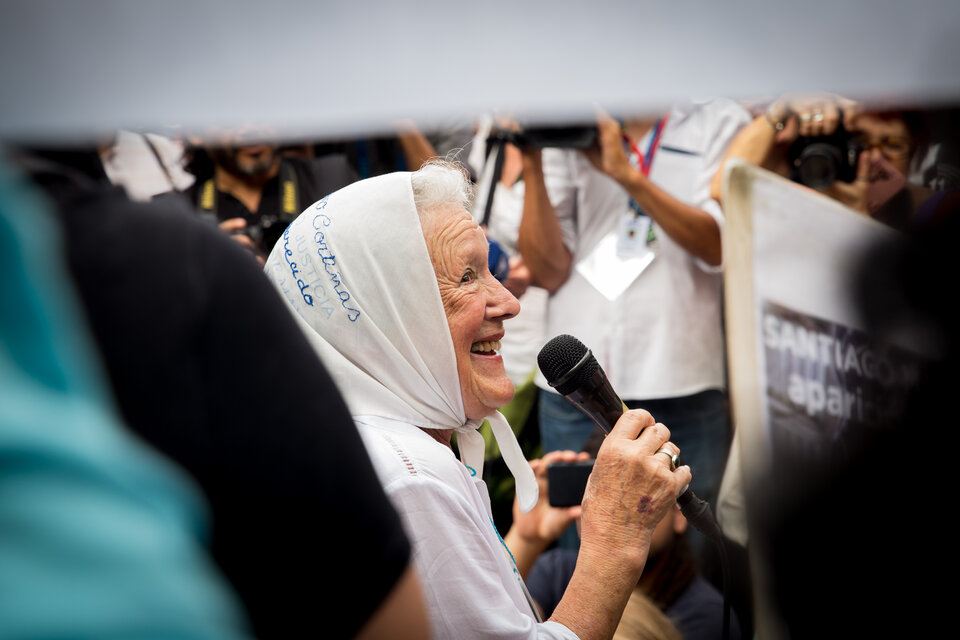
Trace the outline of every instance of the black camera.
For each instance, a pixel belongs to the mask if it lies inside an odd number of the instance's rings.
[[[277,215],[265,214],[252,222],[248,221],[247,226],[232,232],[233,235],[245,235],[251,239],[258,250],[268,254],[280,239],[285,229],[297,217],[289,214],[281,214]]]
[[[591,126],[561,126],[528,128],[520,130],[519,134],[525,143],[520,146],[535,148],[576,148],[580,149],[592,147],[596,143],[597,137],[597,130],[595,125]]]
[[[491,138],[498,138],[521,148],[570,148],[585,149],[593,146],[597,139],[597,130],[595,125],[578,126],[573,124],[563,126],[544,126],[532,127],[522,126],[518,131],[500,130],[491,134]]]
[[[793,181],[818,190],[828,187],[836,181],[852,182],[856,179],[857,165],[860,154],[864,149],[858,138],[842,126],[842,114],[840,114],[841,123],[833,134],[826,136],[809,136],[797,138],[789,147],[788,158],[791,168],[790,176]]]
[[[549,504],[554,507],[566,507],[580,505],[584,495],[587,482],[594,465],[594,460],[570,462],[556,462],[549,465],[547,469],[548,477],[548,496]]]

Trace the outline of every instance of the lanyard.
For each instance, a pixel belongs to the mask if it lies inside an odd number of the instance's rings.
[[[639,168],[645,177],[648,177],[651,169],[654,157],[660,145],[661,135],[667,123],[669,114],[661,118],[655,123],[650,143],[647,150],[646,154],[642,154],[635,142],[624,133],[622,137],[624,142],[631,150],[639,162]]]
[[[628,146],[639,164],[639,169],[645,177],[649,176],[655,154],[659,148],[662,133],[666,125],[669,113],[661,118],[655,123],[648,148],[646,154],[642,154],[634,141],[624,133],[622,136],[624,144]],[[635,219],[642,216],[647,216],[640,206],[633,198],[629,198],[628,204],[634,215]],[[647,238],[648,245],[655,241],[655,233],[652,223],[648,229]]]

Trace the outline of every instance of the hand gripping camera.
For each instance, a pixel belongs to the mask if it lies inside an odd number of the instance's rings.
[[[798,138],[789,146],[788,159],[791,167],[790,178],[794,181],[812,188],[820,190],[827,188],[836,181],[853,182],[856,177],[859,155],[865,149],[857,137],[842,126],[843,114],[839,113],[840,123],[834,134],[826,136],[807,136]]]

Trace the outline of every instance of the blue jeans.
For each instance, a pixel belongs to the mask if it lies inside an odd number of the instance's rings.
[[[593,421],[558,394],[540,389],[539,394],[539,419],[541,439],[544,454],[558,450],[570,450],[578,452],[582,450],[587,440],[597,427]]]

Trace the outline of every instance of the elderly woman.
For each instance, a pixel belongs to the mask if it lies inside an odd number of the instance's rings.
[[[401,515],[414,546],[415,563],[423,581],[434,635],[439,638],[610,638],[645,562],[653,529],[692,477],[688,468],[673,469],[669,455],[655,455],[664,448],[676,452],[665,427],[640,410],[625,413],[600,450],[582,507],[582,545],[576,571],[551,620],[542,622],[524,587],[519,566],[527,566],[542,546],[544,532],[554,514],[538,498],[538,481],[497,408],[511,400],[514,391],[498,353],[506,321],[520,312],[516,299],[488,272],[486,237],[468,212],[470,186],[463,172],[454,165],[436,162],[414,173],[390,174],[355,183],[312,205],[286,230],[265,267],[344,393],[384,488]],[[483,418],[489,418],[502,453],[517,482],[518,500],[527,513],[503,541],[494,526],[482,474],[483,442],[476,430]],[[455,431],[461,461],[456,460],[450,443]],[[346,549],[330,553],[363,553],[363,549]]]

